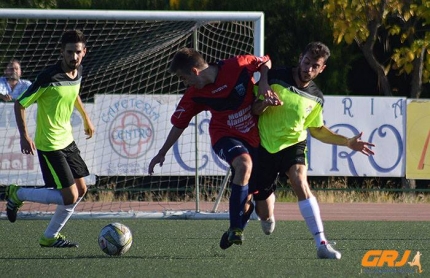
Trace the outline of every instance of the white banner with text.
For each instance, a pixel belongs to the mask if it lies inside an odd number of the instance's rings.
[[[74,112],[71,123],[73,127],[75,140],[91,172],[88,183],[94,183],[95,176],[143,176],[148,174],[148,164],[165,142],[171,127],[170,118],[181,96],[173,95],[96,95],[94,104],[84,104],[96,129],[95,137],[87,140],[83,130],[82,120],[78,112]],[[308,159],[310,176],[373,176],[400,177],[405,175],[406,160],[405,150],[406,98],[384,97],[325,96],[324,117],[326,126],[337,133],[351,137],[363,131],[362,140],[376,144],[375,155],[369,157],[345,147],[325,144],[308,136]],[[201,112],[190,124],[179,139],[168,152],[162,167],[156,166],[153,175],[176,176],[194,176],[197,170],[199,175],[225,175],[228,165],[214,154],[211,147],[208,130],[210,112]],[[21,154],[20,149],[19,136],[16,126],[12,103],[0,103],[0,135],[3,139],[0,160],[0,179],[2,184],[17,183],[23,185],[43,185],[37,157]],[[30,135],[34,135],[35,127],[36,104],[27,109],[27,122]]]

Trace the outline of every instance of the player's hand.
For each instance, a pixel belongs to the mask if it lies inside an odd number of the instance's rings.
[[[165,155],[163,154],[158,153],[151,161],[148,168],[148,174],[151,175],[154,173],[154,168],[156,164],[159,164],[161,168],[165,160]]]
[[[85,135],[87,135],[86,139],[89,139],[93,137],[91,136],[93,136],[95,132],[95,128],[90,120],[88,120],[84,122],[84,129]]]
[[[374,147],[375,145],[371,143],[363,141],[361,139],[363,132],[360,132],[359,134],[353,137],[348,139],[348,147],[354,150],[362,153],[367,156],[374,155],[374,153],[370,148],[370,147]]]
[[[259,95],[263,96],[264,98],[265,105],[270,106],[278,106],[283,105],[283,103],[278,96],[271,88],[267,83],[261,83],[259,86],[258,91]]]
[[[5,95],[1,94],[1,99],[6,102],[11,101],[12,101],[12,97],[8,94]]]
[[[266,106],[279,106],[283,105],[283,103],[279,98],[277,94],[273,92],[272,94],[268,94],[268,95],[264,100]]]
[[[29,138],[27,137],[21,137],[20,142],[21,148],[21,152],[24,154],[29,154],[34,155],[34,153],[36,149],[34,142]]]

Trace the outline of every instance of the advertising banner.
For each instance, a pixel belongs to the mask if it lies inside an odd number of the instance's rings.
[[[430,134],[430,100],[408,100],[407,111],[407,124],[406,122],[407,129],[406,152],[406,177],[409,179],[430,179],[430,152],[429,148]]]
[[[345,147],[330,145],[325,144],[313,138],[308,141],[309,155],[309,176],[378,176],[397,177],[404,176],[405,160],[405,114],[406,98],[382,97],[355,97],[325,96],[324,115],[325,125],[333,131],[350,138],[363,131],[362,140],[373,143],[377,146],[373,149],[376,155],[368,157]]]
[[[0,180],[1,184],[10,184],[43,186],[44,182],[41,174],[37,152],[33,155],[26,155],[21,153],[19,132],[18,131],[14,114],[14,103],[0,103],[0,135],[3,139],[3,143],[0,147]],[[89,184],[95,184],[95,178],[92,166],[95,164],[93,151],[95,143],[95,138],[87,140],[84,131],[82,119],[79,113],[75,110],[72,115],[71,122],[75,140],[81,152],[81,155],[87,164],[91,174],[85,181]],[[25,110],[26,114],[26,121],[29,135],[34,139],[36,124],[36,119],[37,105],[32,105]],[[86,104],[85,107],[88,114],[93,115],[93,104]]]
[[[148,176],[148,165],[163,145],[172,127],[170,118],[180,99],[181,95],[96,95],[94,104],[84,104],[95,127],[95,136],[87,140],[83,130],[82,117],[75,110],[71,122],[76,142],[91,172],[86,182],[90,184],[95,183],[95,176]],[[400,177],[405,175],[405,167],[406,99],[390,97],[352,97],[328,96],[325,99],[324,113],[325,125],[335,132],[350,137],[363,132],[362,140],[375,143],[375,155],[369,157],[345,147],[326,144],[308,136],[308,163],[310,176],[377,176]],[[154,175],[173,176],[194,176],[197,170],[199,175],[225,175],[228,165],[216,156],[211,147],[208,129],[210,118],[210,112],[203,112],[193,119],[182,135],[166,155],[162,168],[158,164],[154,169]],[[3,184],[14,183],[32,185],[43,185],[37,156],[23,155],[20,151],[19,135],[16,125],[12,103],[0,103],[0,133],[5,143],[1,146],[0,163],[0,179]],[[409,138],[408,145],[408,171],[408,176],[416,178],[427,177],[429,169],[425,168],[428,158],[427,145],[429,129],[428,122],[422,117],[430,117],[428,103],[410,103],[408,111]],[[29,133],[34,136],[37,105],[33,105],[26,110]]]
[[[128,96],[120,95],[97,95],[95,100],[99,113],[95,117],[94,121],[97,127],[97,143],[95,147],[96,159],[98,160],[97,175],[147,175],[149,162],[158,152],[163,145],[172,127],[170,119],[181,96],[173,95]],[[194,175],[197,167],[200,175],[225,175],[227,167],[212,151],[209,137],[208,128],[210,113],[202,112],[191,122],[182,135],[165,156],[165,160],[161,169],[158,164],[154,170],[156,175]],[[196,155],[196,139],[198,143]]]

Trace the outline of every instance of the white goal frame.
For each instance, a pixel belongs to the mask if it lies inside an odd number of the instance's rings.
[[[259,56],[264,56],[264,12],[244,12],[230,11],[226,12],[214,11],[130,11],[100,10],[67,10],[53,9],[49,10],[37,9],[0,9],[0,19],[14,18],[19,19],[47,19],[94,20],[149,20],[160,21],[164,20],[173,21],[185,21],[189,20],[206,22],[217,21],[249,21],[254,23],[254,55]],[[228,170],[224,179],[212,210],[211,212],[217,212],[220,201],[229,179],[230,174],[230,170]],[[185,218],[193,218],[196,213],[200,213],[198,175],[196,170],[196,206],[194,212],[184,214]],[[178,219],[179,214],[172,212],[168,215],[173,215]],[[122,216],[122,214],[113,214],[114,217]],[[90,217],[94,217],[95,213],[89,213]],[[147,213],[142,213],[143,217],[147,217]],[[255,77],[258,81],[259,77],[257,73]],[[161,214],[161,217],[166,217],[166,214]],[[135,212],[132,217],[138,216]],[[201,214],[196,217],[201,219]],[[219,219],[219,214],[214,218]],[[35,213],[39,217],[42,215]]]
[[[205,12],[187,11],[125,11],[103,10],[67,10],[53,9],[49,10],[35,9],[0,9],[0,19],[5,18],[40,19],[40,18],[53,19],[79,19],[83,20],[88,19],[113,20],[161,20],[180,21],[184,20],[207,21],[251,21],[255,23],[254,42],[254,55],[260,56],[264,55],[264,12],[223,12],[209,11]]]

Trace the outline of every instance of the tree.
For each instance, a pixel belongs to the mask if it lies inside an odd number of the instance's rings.
[[[344,43],[334,45],[331,40],[332,32],[328,19],[321,12],[320,8],[313,4],[313,0],[273,0],[269,1],[253,0],[240,0],[230,1],[208,0],[204,10],[233,11],[262,11],[265,15],[265,52],[270,55],[274,67],[281,66],[293,66],[297,64],[300,52],[309,42],[318,40],[327,44],[331,51],[331,56],[328,62],[329,66],[322,73],[324,77],[315,81],[324,93],[330,95],[349,95],[350,91],[347,83],[350,66],[358,57],[357,53],[361,56],[360,52],[351,52],[353,47],[350,47]],[[182,0],[181,3],[186,2],[192,2],[192,0]]]
[[[0,3],[0,7],[5,8],[42,8],[40,9],[56,8],[57,1],[55,0],[1,0]]]
[[[409,95],[413,98],[420,98],[423,83],[430,83],[430,1],[408,0],[348,0],[344,1],[330,0],[314,0],[314,4],[321,4],[324,12],[332,25],[334,41],[338,43],[344,42],[348,44],[357,43],[369,65],[377,74],[379,88],[383,95],[391,96],[392,92],[388,76],[391,71],[396,71],[397,74],[405,74],[410,76],[411,83]],[[375,50],[375,44],[381,44],[385,55],[378,57]]]

